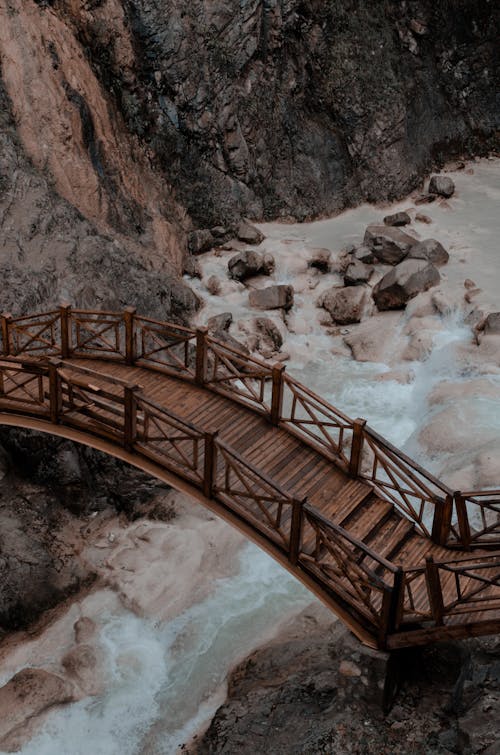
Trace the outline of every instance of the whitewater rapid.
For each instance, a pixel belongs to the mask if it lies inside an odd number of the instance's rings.
[[[106,611],[96,603],[94,614],[106,660],[106,687],[103,693],[51,712],[38,734],[21,751],[25,755],[125,755],[173,753],[211,718],[226,695],[226,680],[232,666],[279,631],[281,619],[298,614],[314,600],[307,591],[254,545],[243,544],[235,572],[215,579],[207,596],[169,620],[138,616],[116,600],[109,600]],[[336,281],[334,275],[308,283],[307,260],[314,248],[326,248],[337,254],[347,244],[361,242],[365,227],[389,213],[411,207],[410,199],[385,207],[362,206],[330,219],[304,224],[269,223],[259,226],[267,237],[262,247],[277,259],[273,282],[296,285],[296,306],[289,321],[290,333],[278,314],[269,314],[285,336],[283,350],[290,354],[286,370],[353,417],[365,417],[374,428],[435,472],[454,474],[451,452],[429,453],[420,438],[421,429],[449,406],[455,409],[456,433],[465,432],[465,443],[475,444],[479,438],[500,436],[500,370],[475,367],[473,358],[465,364],[456,356],[471,343],[471,329],[454,309],[440,315],[429,359],[403,364],[407,380],[391,379],[394,364],[353,361],[339,337],[328,335],[320,323],[314,302],[321,290]],[[474,172],[459,171],[451,174],[458,189],[450,202],[419,207],[433,222],[413,227],[422,237],[436,237],[450,251],[450,262],[442,271],[444,292],[462,289],[464,278],[472,278],[498,311],[500,278],[498,259],[500,176],[500,161],[480,160],[467,167]],[[231,332],[236,338],[242,333],[237,324],[256,315],[248,306],[246,288],[225,279],[222,296],[209,295],[205,283],[211,274],[223,279],[231,251],[201,257],[202,278],[193,285],[206,304],[196,320],[203,324],[213,314],[231,310],[234,320]],[[468,414],[461,419],[461,400],[445,397],[436,403],[429,399],[445,386],[464,385],[480,378],[492,387],[491,395],[467,395]],[[48,661],[39,648],[32,662],[43,667]],[[405,327],[404,313],[392,333]],[[177,568],[165,555],[165,570]],[[3,684],[15,670],[15,664],[3,676]],[[85,610],[92,615],[91,599]]]

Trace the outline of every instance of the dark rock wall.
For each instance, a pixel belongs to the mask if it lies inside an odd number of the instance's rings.
[[[495,145],[499,121],[497,35],[499,24],[498,4],[485,0],[419,0],[412,2],[337,0],[138,0],[126,6],[138,58],[135,80],[126,83],[107,68],[108,52],[99,46],[98,35],[92,37],[92,57],[115,94],[129,127],[149,143],[159,164],[198,226],[225,225],[228,219],[241,213],[256,217],[292,216],[300,218],[332,212],[360,201],[399,197],[412,189],[430,168],[453,155],[486,151]]]

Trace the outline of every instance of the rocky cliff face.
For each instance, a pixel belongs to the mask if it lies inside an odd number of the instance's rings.
[[[238,217],[308,216],[332,212],[365,199],[375,200],[407,193],[433,164],[453,154],[494,147],[499,107],[495,96],[495,32],[499,7],[489,0],[416,0],[406,2],[294,0],[95,0],[2,0],[0,4],[1,106],[0,120],[1,156],[0,215],[3,273],[9,284],[20,283],[12,296],[2,293],[2,306],[21,310],[64,294],[82,304],[117,306],[126,301],[159,313],[196,304],[185,292],[170,288],[183,269],[187,234],[192,227],[230,229]]]

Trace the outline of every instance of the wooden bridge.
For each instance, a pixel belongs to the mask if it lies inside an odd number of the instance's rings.
[[[239,528],[274,557],[330,607],[366,645],[391,650],[445,639],[496,633],[500,626],[500,491],[454,492],[359,420],[352,420],[287,374],[283,365],[272,366],[247,356],[212,338],[205,328],[194,330],[140,316],[130,307],[121,313],[76,310],[65,304],[52,312],[15,318],[5,313],[1,318],[0,383],[0,424],[30,428],[69,438],[114,455],[188,493]]]

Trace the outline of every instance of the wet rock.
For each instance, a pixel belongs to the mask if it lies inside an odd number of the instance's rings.
[[[407,255],[411,247],[417,243],[417,240],[411,236],[396,228],[388,226],[370,225],[366,230],[364,238],[364,245],[369,247],[378,261],[386,264],[395,265],[402,261]]]
[[[415,221],[426,224],[430,224],[433,222],[431,217],[423,213],[416,213],[415,217]]]
[[[217,334],[217,339],[225,345],[232,349],[233,349],[246,355],[250,355],[250,350],[246,344],[240,341],[232,336],[226,331],[219,331]]]
[[[207,280],[205,285],[207,290],[211,295],[215,296],[219,296],[221,292],[221,282],[216,275],[211,275]]]
[[[322,273],[328,273],[330,269],[331,251],[327,249],[314,249],[311,257],[308,261],[308,267],[319,270]]]
[[[402,262],[383,277],[375,287],[372,295],[378,310],[403,309],[406,303],[419,293],[427,290],[440,282],[440,275],[436,268],[426,260],[409,259]]]
[[[487,315],[484,322],[484,332],[487,334],[500,334],[500,312],[494,312]]]
[[[52,707],[73,701],[75,697],[73,685],[60,677],[43,669],[25,668],[19,672],[6,684],[0,688],[0,709],[2,713],[0,720],[0,746],[4,749],[10,749],[12,741],[17,739],[22,729],[29,720]]]
[[[342,325],[356,323],[360,322],[365,310],[368,297],[366,288],[361,286],[352,286],[344,288],[334,287],[325,292],[318,302],[318,304],[329,312],[335,323]]]
[[[366,264],[372,264],[376,261],[373,252],[368,246],[362,245],[354,249],[351,256],[355,259]]]
[[[246,221],[241,221],[238,226],[236,234],[238,239],[243,242],[248,244],[257,245],[261,243],[265,238],[264,234],[257,228]]]
[[[222,331],[228,331],[229,328],[233,320],[232,312],[225,312],[213,316],[208,319],[207,324],[208,329],[210,334],[216,334]]]
[[[402,211],[384,217],[383,220],[384,224],[388,226],[398,227],[407,225],[411,223],[411,219],[407,212]]]
[[[214,245],[214,238],[210,230],[206,229],[192,231],[189,235],[188,240],[188,246],[191,253],[195,255],[208,251]]]
[[[454,182],[450,177],[441,175],[436,175],[431,177],[429,184],[429,193],[436,194],[448,198],[454,194],[455,188]]]
[[[447,263],[449,259],[449,254],[441,244],[436,239],[427,239],[413,245],[408,254],[407,259],[425,259],[438,267]]]
[[[260,318],[255,318],[254,323],[255,330],[259,336],[259,350],[266,349],[264,350],[279,351],[283,343],[283,338],[279,329],[275,323],[270,318],[264,317],[258,317]]]
[[[430,204],[436,200],[436,194],[432,193],[421,193],[415,197],[414,202],[415,205]]]
[[[74,624],[75,641],[78,643],[86,643],[95,635],[97,628],[95,622],[89,617],[84,617],[79,618]]]
[[[62,665],[69,677],[75,680],[78,685],[85,694],[97,694],[99,690],[100,686],[97,673],[98,665],[102,664],[104,660],[101,653],[94,647],[90,645],[82,643],[73,648],[65,654],[62,660]]]
[[[294,290],[292,286],[279,284],[260,289],[254,289],[249,292],[249,302],[250,306],[260,309],[283,309],[286,311],[292,308],[294,301]]]
[[[344,286],[359,286],[367,283],[373,273],[373,268],[370,266],[356,259],[354,259],[348,266],[344,275]]]
[[[274,270],[275,264],[274,259],[271,255],[258,252],[251,250],[247,250],[234,255],[228,262],[228,271],[230,277],[241,282],[251,277],[259,275],[271,275]]]
[[[184,268],[183,272],[187,275],[192,278],[196,278],[201,279],[202,275],[200,266],[198,261],[192,255],[188,255],[184,263]]]

